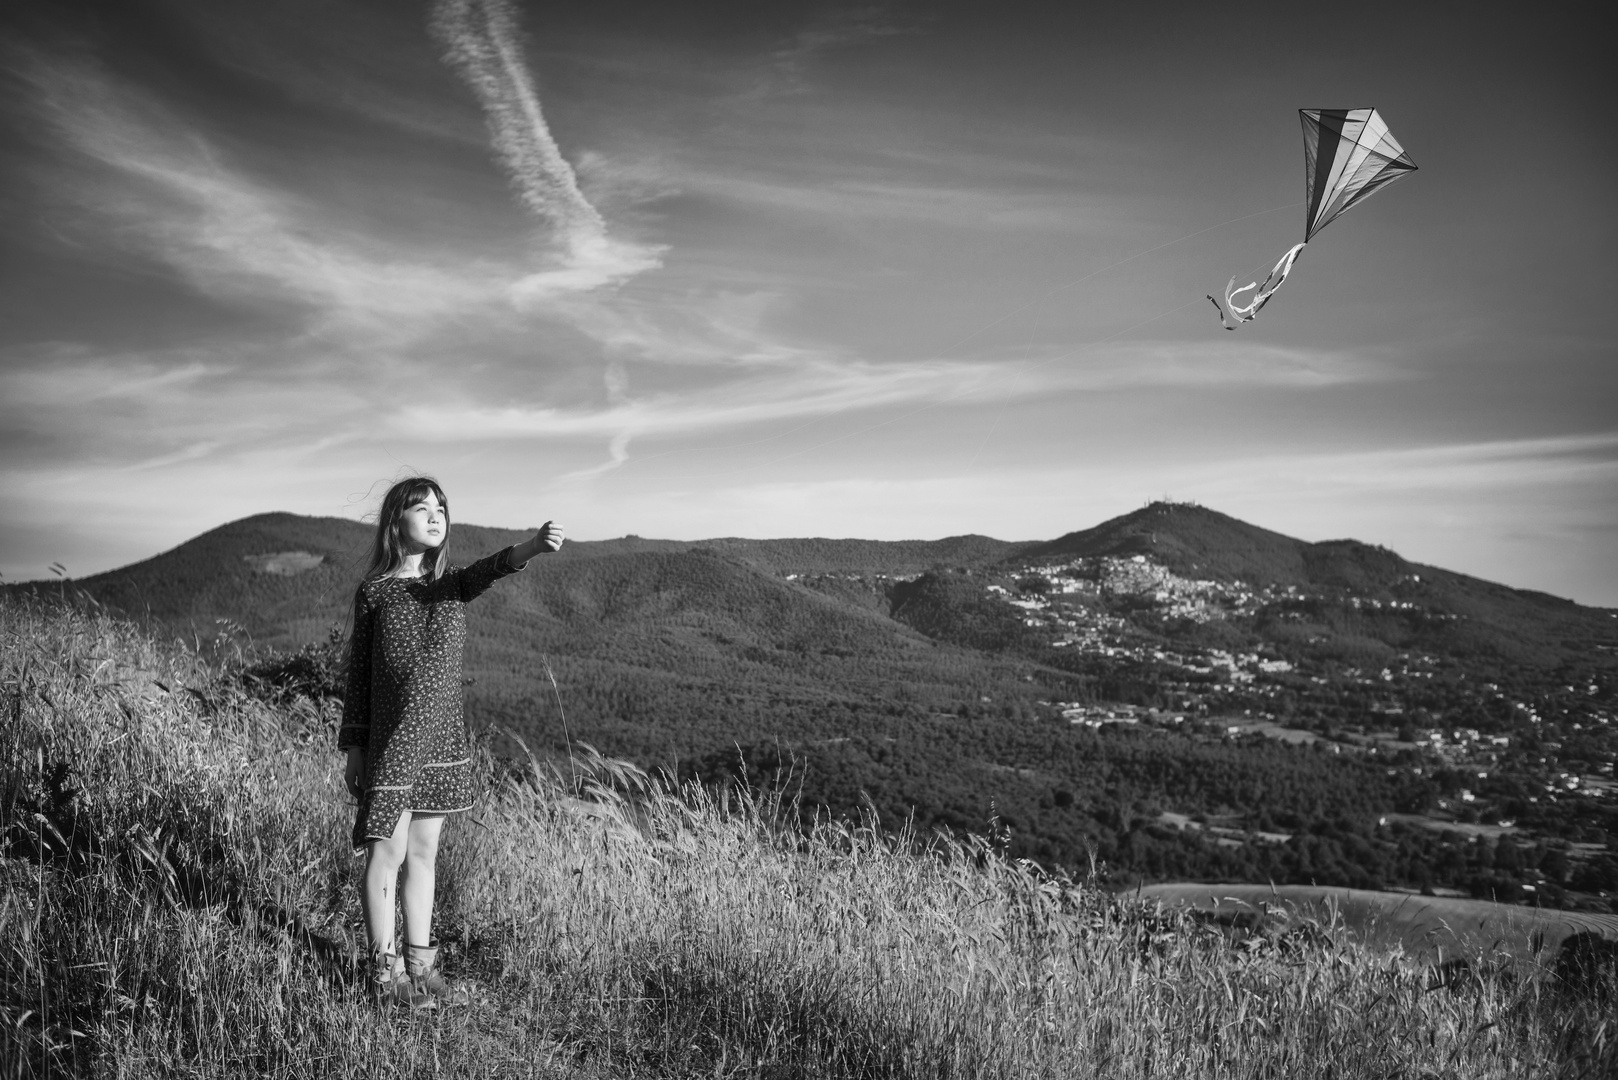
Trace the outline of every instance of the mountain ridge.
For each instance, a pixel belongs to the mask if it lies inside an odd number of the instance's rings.
[[[647,767],[722,785],[775,777],[799,785],[805,812],[866,813],[924,828],[1007,829],[1012,852],[1049,863],[1083,867],[1093,855],[1141,877],[1422,885],[1435,858],[1443,887],[1551,901],[1563,884],[1587,901],[1618,869],[1603,845],[1618,834],[1618,808],[1607,804],[1618,710],[1618,620],[1615,613],[1418,564],[1359,541],[1303,542],[1197,506],[1159,503],[1050,541],[1013,542],[972,535],[924,541],[621,538],[570,544],[493,589],[467,610],[467,716],[503,755],[556,754],[580,740]],[[261,671],[334,670],[372,528],[357,522],[272,512],[230,522],[150,559],[85,579],[6,586],[4,592],[89,598],[222,657],[244,656]],[[451,557],[463,563],[525,537],[526,531],[456,524]],[[1433,838],[1446,822],[1521,836],[1497,869],[1469,842]],[[1556,875],[1534,877],[1543,858]]]
[[[1389,549],[1348,537],[1306,542],[1195,504],[1160,501],[1048,541],[1007,541],[979,534],[963,534],[932,540],[877,540],[815,537],[766,539],[718,537],[686,541],[628,536],[594,541],[571,541],[559,555],[567,559],[606,554],[641,554],[709,549],[779,573],[915,573],[940,565],[985,567],[1015,559],[1146,555],[1183,574],[1259,584],[1335,584],[1386,589],[1413,572],[1428,572],[1521,596],[1592,610],[1608,610],[1537,590],[1515,587],[1431,565],[1411,562]],[[76,586],[99,588],[161,568],[173,582],[176,556],[232,545],[236,555],[242,541],[262,536],[262,546],[293,543],[344,563],[355,581],[361,574],[373,526],[347,519],[271,511],[226,522],[146,559],[70,581]],[[475,552],[470,558],[525,538],[532,530],[455,523],[452,553]],[[0,585],[10,591],[54,586],[50,578]]]

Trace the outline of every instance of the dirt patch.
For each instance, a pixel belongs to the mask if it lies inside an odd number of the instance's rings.
[[[1140,897],[1205,912],[1240,911],[1262,913],[1284,908],[1292,914],[1324,920],[1339,918],[1349,931],[1372,948],[1397,949],[1430,963],[1442,963],[1456,956],[1497,953],[1518,962],[1539,965],[1551,963],[1562,941],[1582,932],[1604,940],[1618,940],[1618,915],[1523,907],[1477,900],[1330,887],[1184,883],[1145,885],[1139,891]]]
[[[1266,720],[1257,720],[1247,717],[1229,717],[1227,718],[1216,718],[1212,722],[1225,725],[1229,733],[1240,735],[1259,734],[1265,737],[1297,745],[1305,745],[1323,741],[1320,736],[1306,730],[1288,727]]]

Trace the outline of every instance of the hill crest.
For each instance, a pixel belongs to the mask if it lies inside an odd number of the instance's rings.
[[[1308,544],[1200,507],[1159,503],[1047,543],[1015,543],[978,536],[895,542],[832,539],[667,541],[632,537],[570,544],[492,590],[467,613],[467,712],[476,728],[516,732],[540,753],[580,738],[608,752],[705,781],[788,772],[803,782],[806,803],[965,830],[980,828],[991,802],[1017,854],[1077,867],[1091,854],[1149,876],[1297,880],[1412,882],[1438,849],[1419,831],[1380,845],[1379,817],[1438,810],[1495,828],[1508,819],[1543,843],[1618,835],[1618,811],[1604,803],[1618,680],[1618,622],[1608,613],[1411,563],[1386,550],[1348,540]],[[318,643],[346,623],[372,529],[354,521],[273,513],[231,522],[151,559],[90,579],[6,589],[80,595],[231,657],[252,650],[236,630],[244,628],[262,653]],[[1510,873],[1454,861],[1438,884],[1477,890],[1551,886],[1520,853]],[[457,524],[451,557],[462,564],[525,536],[519,531]],[[1587,894],[1607,871],[1567,853],[1556,879]],[[1296,753],[1248,732],[1282,726],[1336,754]],[[1162,823],[1162,814],[1210,816],[1208,842]],[[1579,800],[1557,805],[1550,792],[1577,777]],[[1429,761],[1442,747],[1455,768]]]

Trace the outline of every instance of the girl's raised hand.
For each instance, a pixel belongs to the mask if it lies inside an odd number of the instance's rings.
[[[563,543],[564,533],[563,527],[553,521],[547,521],[532,538],[512,547],[508,556],[509,565],[514,569],[521,569],[528,560],[539,554],[552,553],[560,549]]]

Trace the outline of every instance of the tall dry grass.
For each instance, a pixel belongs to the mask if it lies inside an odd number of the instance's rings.
[[[532,761],[515,768],[484,761],[490,790],[476,812],[451,828],[441,857],[438,925],[449,973],[474,987],[472,1009],[422,1016],[371,1008],[356,981],[358,864],[345,843],[352,815],[319,709],[268,707],[184,647],[162,647],[128,625],[92,612],[0,599],[0,745],[4,752],[4,898],[0,902],[0,1051],[4,1075],[188,1076],[1027,1077],[1597,1077],[1615,1061],[1600,1001],[1575,1000],[1505,970],[1444,982],[1402,959],[1363,952],[1330,928],[1252,937],[1236,950],[1217,931],[1006,860],[987,842],[887,836],[869,823],[823,822],[807,833],[782,825],[768,799],[675,787],[580,748],[574,777]]]

